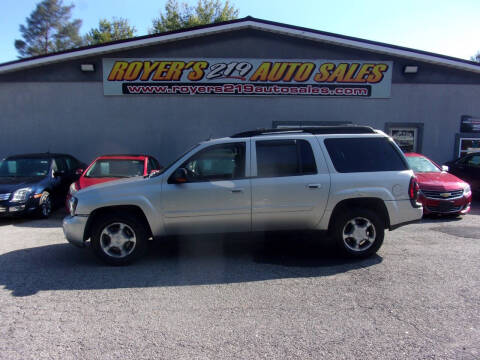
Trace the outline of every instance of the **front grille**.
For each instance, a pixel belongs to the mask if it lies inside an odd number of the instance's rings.
[[[463,205],[455,205],[448,203],[440,203],[439,205],[435,206],[427,206],[427,209],[432,212],[441,213],[450,213],[462,211]]]
[[[5,194],[0,194],[0,201],[4,201],[9,199],[11,194],[12,193],[3,193]]]
[[[461,197],[463,194],[463,189],[459,189],[461,190],[444,191],[430,190],[421,190],[421,191],[426,198],[441,200],[447,200],[449,199]]]

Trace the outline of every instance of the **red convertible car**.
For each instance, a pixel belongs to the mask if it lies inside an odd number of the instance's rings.
[[[81,175],[77,181],[71,184],[68,192],[66,205],[71,195],[82,189],[93,185],[125,178],[139,176],[146,176],[154,172],[159,171],[163,168],[156,159],[149,155],[103,155],[94,160]]]
[[[415,172],[420,190],[418,199],[423,205],[424,215],[431,214],[465,214],[470,211],[470,207],[472,198],[472,193],[469,184],[446,171],[447,169],[441,167],[431,160],[421,154],[413,153],[406,153],[405,155],[411,169]]]

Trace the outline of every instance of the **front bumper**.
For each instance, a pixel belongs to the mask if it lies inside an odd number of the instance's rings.
[[[471,200],[471,195],[467,197],[463,196],[455,199],[448,199],[444,200],[427,198],[423,196],[419,196],[419,200],[418,201],[422,203],[424,211],[424,215],[433,214],[467,214],[470,210]]]
[[[10,217],[21,216],[33,213],[39,208],[39,200],[37,199],[31,198],[26,201],[20,202],[0,201],[0,217]]]
[[[63,231],[66,238],[70,243],[78,247],[85,247],[85,241],[84,237],[86,225],[87,224],[88,216],[80,216],[66,216],[63,220]]]

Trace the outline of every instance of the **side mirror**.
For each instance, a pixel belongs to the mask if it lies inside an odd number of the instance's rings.
[[[185,168],[178,168],[172,175],[170,178],[171,182],[175,184],[187,183],[187,172]]]
[[[441,171],[448,172],[449,170],[449,166],[445,165],[442,165],[441,169],[443,170]]]
[[[85,169],[79,168],[75,171],[75,175],[82,175],[84,170]]]

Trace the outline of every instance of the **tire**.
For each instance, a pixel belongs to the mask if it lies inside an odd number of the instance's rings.
[[[146,229],[144,224],[136,217],[127,213],[113,213],[102,215],[96,221],[93,228],[91,240],[91,246],[96,256],[106,263],[112,265],[126,265],[131,263],[141,257],[146,252],[148,238]]]
[[[333,221],[330,231],[330,233],[338,249],[342,255],[352,258],[366,258],[376,253],[383,243],[385,230],[384,225],[385,223],[379,215],[370,209],[353,208],[339,211]]]
[[[41,196],[39,201],[38,216],[39,217],[43,219],[47,218],[51,215],[52,211],[53,204],[52,203],[52,199],[50,194],[48,191],[44,191]]]

